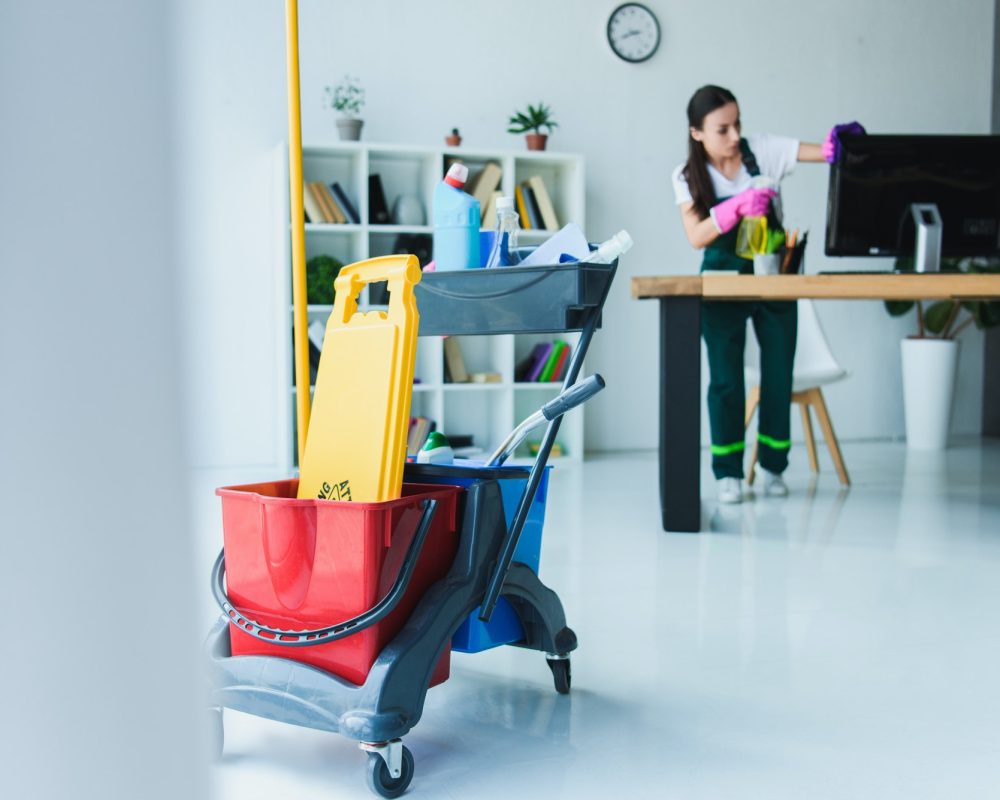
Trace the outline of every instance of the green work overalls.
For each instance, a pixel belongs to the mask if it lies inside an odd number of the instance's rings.
[[[760,347],[761,363],[761,380],[758,425],[759,463],[768,471],[781,474],[787,466],[790,443],[790,409],[793,367],[797,330],[797,307],[795,302],[761,302],[704,302],[702,307],[701,330],[707,348],[710,376],[707,398],[711,432],[712,467],[716,478],[743,477],[745,395],[744,376],[744,357],[746,322],[750,317]],[[750,274],[753,270],[753,262],[734,254],[738,227],[722,235],[705,248],[701,270],[729,270]],[[746,140],[741,139],[741,148],[744,164],[751,176],[759,175],[759,168]]]

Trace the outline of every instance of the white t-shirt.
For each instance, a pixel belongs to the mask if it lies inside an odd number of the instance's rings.
[[[764,134],[746,136],[750,149],[756,158],[761,176],[771,177],[777,183],[794,169],[797,159],[800,142],[794,138]],[[734,180],[730,180],[709,163],[707,167],[717,199],[730,197],[750,187],[753,180],[744,164]],[[685,164],[681,164],[673,171],[672,178],[677,205],[690,202],[692,198],[687,181],[682,174]]]

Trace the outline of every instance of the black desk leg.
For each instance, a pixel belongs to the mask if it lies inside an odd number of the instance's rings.
[[[662,523],[664,531],[697,532],[700,528],[700,420],[701,366],[700,329],[701,297],[660,297],[660,421],[659,466]]]

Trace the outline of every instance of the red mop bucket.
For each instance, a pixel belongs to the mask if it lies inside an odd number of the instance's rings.
[[[380,652],[401,628],[428,587],[448,572],[457,549],[457,503],[460,487],[404,484],[402,497],[393,501],[365,503],[296,499],[298,480],[288,480],[220,488],[216,492],[222,499],[227,595],[232,606],[241,614],[265,627],[290,631],[321,629],[361,615],[377,604],[393,587],[422,517],[424,500],[438,501],[409,584],[395,608],[379,622],[340,639],[310,646],[286,646],[249,635],[235,620],[230,626],[232,655],[264,655],[296,660],[335,674],[360,686]],[[430,682],[431,686],[448,679],[451,648],[444,651]]]

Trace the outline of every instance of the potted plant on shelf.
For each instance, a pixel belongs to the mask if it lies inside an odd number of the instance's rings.
[[[365,92],[357,78],[347,75],[335,86],[325,86],[324,91],[324,106],[328,106],[337,111],[342,115],[337,121],[339,135],[342,140],[356,141],[360,139],[363,120],[359,119],[358,115],[365,102]]]
[[[960,301],[943,300],[926,305],[920,301],[886,301],[885,305],[890,315],[898,317],[916,309],[917,333],[901,341],[905,426],[908,446],[914,449],[939,450],[946,448],[959,350],[958,335],[972,325],[984,329],[1000,325],[1000,301]],[[941,258],[941,272],[1000,273],[1000,258]],[[895,268],[904,271],[913,269],[913,258],[899,258]]]
[[[460,146],[462,139],[458,128],[453,128],[448,136],[445,137],[446,146]]]
[[[525,133],[528,150],[545,150],[548,134],[540,132],[543,127],[550,132],[559,125],[552,118],[551,108],[540,102],[537,106],[528,105],[526,111],[515,112],[508,120],[508,132],[515,134]]]

